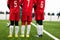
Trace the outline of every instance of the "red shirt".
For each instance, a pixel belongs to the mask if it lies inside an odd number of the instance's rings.
[[[37,4],[36,11],[40,11],[43,12],[45,7],[45,0],[36,0],[36,6]]]
[[[9,3],[10,8],[18,8],[20,5],[20,0],[8,0],[8,5]]]
[[[22,9],[22,11],[27,12],[32,12],[33,4],[37,1],[33,0],[22,0],[22,6],[23,4]]]

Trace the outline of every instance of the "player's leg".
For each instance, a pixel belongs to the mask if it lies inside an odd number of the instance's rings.
[[[31,26],[32,19],[32,15],[29,15],[27,18],[27,30],[26,37],[29,37]]]
[[[10,19],[9,17],[10,22],[9,33],[8,37],[12,37],[13,30],[14,24],[14,20],[15,20],[14,16],[14,12],[11,8],[10,10]]]
[[[43,35],[43,24],[44,16],[44,12],[38,12],[40,13],[36,15],[38,15],[37,18],[36,23],[37,21],[37,32],[39,36],[39,37]]]
[[[26,37],[29,37],[31,27],[30,23],[31,25],[31,21],[27,21],[27,30]]]
[[[8,37],[12,37],[13,29],[14,25],[14,21],[10,21],[9,33]]]
[[[21,33],[21,35],[19,36],[24,37],[25,27],[25,25],[26,21],[22,21]]]
[[[18,7],[15,12],[15,37],[18,37],[19,27],[18,22],[19,24],[20,16],[20,11]]]
[[[18,21],[15,21],[15,37],[18,37],[19,28],[18,23]]]
[[[41,20],[36,20],[37,24],[37,29],[38,37],[42,37],[43,33],[43,21]]]
[[[23,11],[22,16],[22,24],[21,31],[21,35],[19,36],[24,37],[25,28],[25,24],[27,19],[27,16]]]

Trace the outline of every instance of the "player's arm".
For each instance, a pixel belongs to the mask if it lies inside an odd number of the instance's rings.
[[[35,8],[33,9],[36,9],[37,5],[35,3],[33,7]]]
[[[22,7],[22,3],[20,6]]]
[[[38,6],[36,4],[36,0],[34,0],[34,3],[33,1],[34,4],[33,6],[35,11],[36,8]]]
[[[44,9],[45,7],[45,0],[44,1]]]
[[[7,5],[10,10],[10,7],[8,3]]]
[[[9,0],[7,2],[7,6],[10,10],[10,5],[8,4],[10,4]]]
[[[20,5],[22,8],[23,2],[23,0],[20,0]]]

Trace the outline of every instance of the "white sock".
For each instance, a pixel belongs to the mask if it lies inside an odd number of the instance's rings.
[[[15,34],[19,35],[18,34],[19,30],[19,26],[15,26]]]
[[[38,35],[43,35],[43,25],[37,25],[37,31]]]
[[[29,36],[31,25],[27,25],[27,33]]]
[[[10,25],[9,29],[10,27],[9,31],[9,34],[12,35],[13,31],[13,26]]]
[[[26,25],[22,25],[21,30],[21,34],[23,34],[24,36],[25,26]]]

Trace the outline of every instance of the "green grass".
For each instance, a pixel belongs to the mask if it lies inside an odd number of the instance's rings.
[[[14,34],[13,32],[13,37],[12,38],[8,38],[9,28],[10,27],[6,27],[7,22],[10,22],[6,20],[0,20],[0,40],[53,40],[53,39],[49,37],[49,36],[44,33],[42,38],[38,38],[33,35],[36,35],[37,33],[36,28],[33,26],[32,26],[30,34],[30,37],[29,38],[25,38],[27,37],[22,38],[19,36],[17,39],[16,37],[15,39]],[[55,36],[59,38],[60,38],[60,29],[59,25],[60,27],[60,22],[44,22],[44,29],[46,30]],[[20,29],[18,29],[21,30],[21,23],[19,22]],[[20,35],[20,32],[21,31],[19,31],[19,35]],[[34,20],[33,22],[35,22]]]
[[[60,39],[60,22],[44,22],[44,29],[53,35]]]

